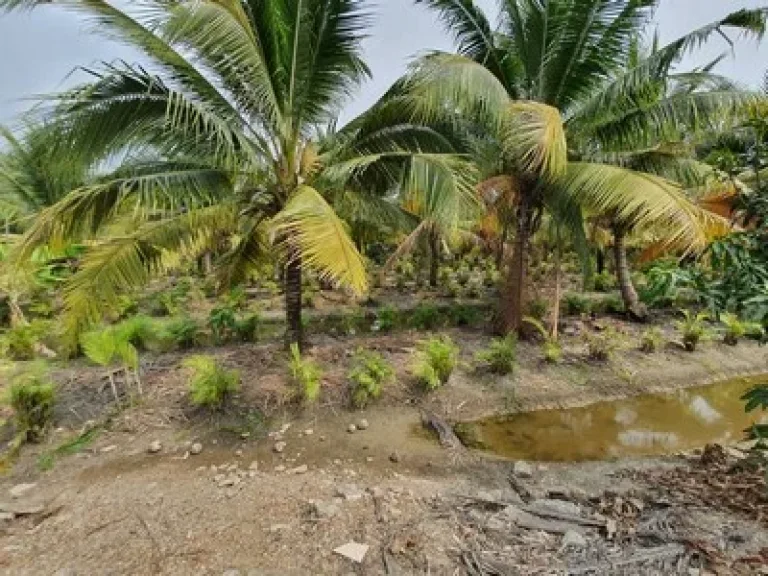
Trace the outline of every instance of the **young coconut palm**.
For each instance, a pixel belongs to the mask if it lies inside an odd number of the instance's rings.
[[[645,105],[641,97],[687,51],[731,26],[760,35],[764,30],[765,10],[741,11],[679,39],[622,73],[635,38],[649,22],[656,0],[513,0],[500,3],[501,20],[495,29],[473,0],[414,0],[436,11],[458,43],[458,54],[435,53],[418,61],[411,75],[411,86],[420,101],[417,111],[427,117],[451,115],[483,124],[500,153],[495,181],[512,192],[515,235],[513,252],[503,287],[499,330],[502,334],[521,327],[530,240],[545,208],[573,200],[597,213],[612,213],[622,219],[631,219],[635,228],[655,227],[669,230],[673,240],[686,240],[691,247],[707,241],[701,226],[701,211],[686,198],[681,187],[669,180],[620,166],[579,161],[579,143],[595,138],[601,147],[638,149],[646,142],[658,142],[669,130],[684,125],[695,131],[736,110],[756,96],[733,91],[682,94]]]
[[[194,255],[220,240],[222,234],[232,234],[232,250],[222,258],[225,279],[241,278],[245,269],[265,254],[279,256],[284,269],[287,343],[302,343],[301,290],[302,269],[312,268],[320,277],[360,294],[367,289],[363,260],[331,202],[340,195],[377,198],[391,191],[405,173],[415,166],[426,167],[459,190],[472,175],[453,179],[459,160],[446,154],[445,141],[430,129],[413,125],[385,102],[329,137],[317,127],[331,123],[346,98],[369,73],[361,57],[361,45],[369,20],[365,2],[358,0],[202,0],[175,2],[148,0],[136,11],[99,0],[68,0],[62,5],[91,16],[99,31],[141,50],[149,68],[117,63],[91,71],[92,80],[56,98],[53,117],[64,128],[67,151],[92,161],[121,155],[127,161],[116,173],[95,185],[72,191],[65,199],[42,212],[25,239],[25,248],[76,238],[98,238],[64,292],[73,332],[97,320],[104,306],[115,301],[120,292],[177,263],[180,256]],[[38,0],[0,0],[0,8],[34,7]]]

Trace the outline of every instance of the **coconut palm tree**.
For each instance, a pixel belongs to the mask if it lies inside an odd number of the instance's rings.
[[[301,303],[301,272],[307,269],[358,294],[366,291],[367,279],[362,258],[332,205],[335,198],[353,195],[361,202],[383,198],[405,179],[420,187],[438,186],[455,194],[471,194],[472,171],[455,170],[462,161],[448,154],[446,140],[427,127],[413,125],[396,107],[384,102],[340,130],[327,130],[347,97],[369,74],[360,49],[369,21],[366,3],[359,0],[200,0],[185,2],[150,0],[137,9],[98,0],[68,0],[63,5],[91,17],[98,30],[143,52],[145,67],[123,63],[103,64],[90,72],[91,80],[54,98],[51,115],[64,135],[56,147],[91,162],[112,158],[121,158],[121,167],[95,184],[75,190],[50,208],[43,210],[25,237],[24,248],[78,238],[97,239],[64,291],[73,333],[98,319],[104,306],[114,302],[120,292],[215,243],[220,246],[222,232],[229,236],[232,249],[223,257],[222,272],[227,280],[241,278],[245,269],[263,256],[278,256],[284,270],[286,343],[302,342]],[[9,9],[35,6],[38,0],[0,0],[0,6]]]
[[[685,198],[682,188],[673,181],[618,165],[584,161],[584,143],[604,153],[649,147],[683,125],[694,131],[712,125],[756,96],[736,91],[687,92],[649,101],[647,95],[658,93],[658,85],[682,54],[732,26],[761,36],[765,25],[766,10],[741,11],[683,37],[625,69],[635,39],[647,24],[658,0],[506,0],[500,3],[500,21],[495,28],[473,0],[414,0],[436,12],[457,42],[458,54],[435,53],[418,60],[411,74],[411,88],[421,99],[416,112],[427,117],[452,115],[484,124],[490,149],[497,149],[496,172],[488,174],[514,199],[514,244],[502,291],[500,332],[521,328],[530,239],[541,220],[542,211],[559,203],[574,202],[596,213],[612,213],[618,219],[631,219],[636,228],[652,227],[669,231],[671,241],[685,239],[689,246],[700,246],[707,241],[700,222],[707,217]]]

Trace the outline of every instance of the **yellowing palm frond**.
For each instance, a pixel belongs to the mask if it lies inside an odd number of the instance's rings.
[[[528,101],[512,102],[508,109],[509,117],[504,136],[504,146],[506,154],[520,163],[522,169],[546,178],[562,176],[567,164],[567,148],[565,131],[560,112],[555,108],[538,102]]]
[[[321,277],[348,287],[357,294],[363,294],[367,289],[367,280],[364,261],[350,237],[343,222],[317,190],[309,186],[302,185],[296,189],[281,212],[276,215],[272,222],[274,232],[287,256],[300,258],[302,265],[316,270]]]

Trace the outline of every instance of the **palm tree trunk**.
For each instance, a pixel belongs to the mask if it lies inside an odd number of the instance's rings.
[[[614,244],[614,254],[617,279],[625,309],[629,316],[638,320],[644,319],[647,315],[647,311],[644,306],[640,301],[636,290],[632,282],[631,273],[628,261],[625,241],[626,237],[626,229],[618,225],[613,226]]]
[[[440,260],[440,253],[439,236],[436,231],[432,230],[429,234],[430,267],[429,283],[432,288],[438,287],[438,276]]]
[[[554,264],[555,282],[555,295],[553,305],[551,321],[552,325],[551,332],[551,340],[557,342],[559,335],[559,321],[560,311],[561,289],[561,248],[559,234],[558,232],[558,242],[555,248],[555,260]]]
[[[517,212],[516,234],[514,239],[512,256],[505,272],[501,295],[501,312],[497,329],[500,333],[504,335],[514,331],[519,333],[523,325],[523,310],[525,299],[525,290],[527,278],[527,263],[530,241],[533,231],[533,211],[532,200],[529,193],[522,192]]]
[[[285,266],[284,275],[285,310],[286,318],[286,326],[285,341],[286,347],[290,347],[294,343],[298,344],[300,348],[303,347],[302,302],[302,274],[301,261],[299,257],[294,257],[289,260]]]
[[[505,252],[505,248],[508,237],[508,232],[509,228],[508,224],[505,220],[502,225],[499,242],[496,255],[496,267],[500,271],[504,263]]]

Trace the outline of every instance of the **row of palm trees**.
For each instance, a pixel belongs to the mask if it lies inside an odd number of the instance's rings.
[[[264,258],[278,258],[283,264],[288,343],[302,341],[301,280],[306,269],[360,294],[368,288],[364,259],[348,231],[367,224],[404,223],[412,228],[398,255],[424,236],[436,262],[442,239],[459,230],[482,228],[493,233],[506,267],[498,329],[504,333],[521,328],[530,242],[543,220],[553,220],[575,246],[586,246],[585,222],[598,222],[613,232],[620,286],[629,311],[642,315],[630,278],[624,246],[626,235],[640,231],[678,249],[697,250],[728,228],[728,222],[697,207],[685,190],[708,182],[712,169],[696,161],[692,151],[697,134],[727,129],[760,96],[743,90],[706,67],[681,73],[674,68],[683,55],[713,36],[734,32],[762,36],[767,9],[742,10],[662,47],[640,43],[658,0],[504,0],[496,25],[470,0],[414,0],[436,13],[456,42],[457,53],[432,53],[415,60],[408,72],[370,109],[341,128],[335,122],[341,106],[369,75],[360,44],[370,28],[369,3],[359,0],[148,0],[139,7],[96,0],[65,0],[59,4],[92,18],[98,31],[140,50],[144,64],[105,63],[89,71],[85,82],[42,103],[28,149],[9,134],[15,159],[44,142],[28,162],[41,158],[58,169],[56,183],[26,182],[19,166],[0,168],[0,202],[26,197],[12,190],[28,190],[34,201],[16,203],[15,213],[29,216],[17,256],[23,261],[38,247],[85,241],[90,246],[63,292],[71,334],[97,321],[119,295],[188,258],[226,245],[217,270],[225,283],[235,283]],[[0,9],[34,8],[40,0],[0,0]]]

